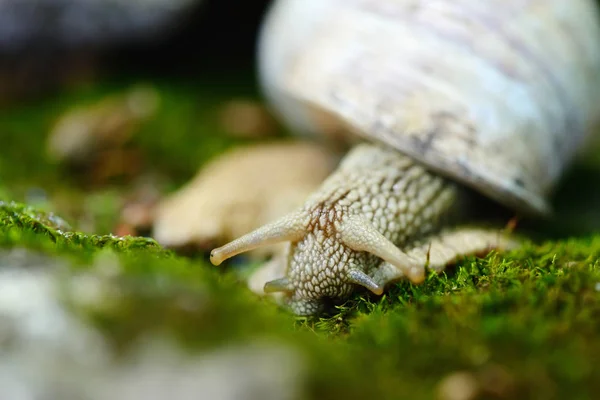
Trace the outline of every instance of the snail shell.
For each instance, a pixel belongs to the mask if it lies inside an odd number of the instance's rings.
[[[260,40],[260,72],[266,94],[280,116],[299,131],[320,135],[332,126],[339,126],[364,138],[390,145],[433,170],[473,188],[503,204],[526,214],[542,216],[550,212],[548,198],[566,168],[591,137],[599,117],[600,95],[600,31],[596,6],[592,0],[429,0],[278,0],[274,4],[264,24]]]

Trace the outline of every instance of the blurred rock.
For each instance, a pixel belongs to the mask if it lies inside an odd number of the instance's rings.
[[[75,398],[68,390],[67,386],[80,380],[82,370],[73,367],[77,365],[89,367],[104,363],[108,354],[106,345],[101,337],[94,331],[82,324],[63,307],[59,300],[59,288],[53,276],[65,266],[65,262],[26,250],[19,249],[0,252],[0,353],[0,398],[14,400],[53,399],[61,395],[65,398]]]
[[[204,353],[200,356],[193,358],[185,355],[170,343],[155,340],[142,344],[136,354],[131,357],[130,364],[105,374],[104,379],[97,383],[93,399],[102,400],[124,400],[135,399],[162,400],[166,399],[179,400],[213,399],[218,400],[293,400],[302,398],[302,373],[303,367],[301,357],[289,347],[272,343],[252,343],[226,346]]]
[[[81,106],[69,110],[58,118],[49,135],[47,148],[49,155],[53,160],[77,163],[87,162],[101,150],[108,148],[118,148],[128,141],[137,131],[142,123],[151,118],[158,108],[160,101],[159,93],[152,87],[145,85],[138,85],[131,88],[124,93],[108,97],[90,105]]]
[[[1,0],[0,5],[0,52],[17,52],[31,46],[37,48],[49,45],[63,47],[74,47],[104,45],[134,41],[153,37],[176,25],[180,18],[202,2],[202,0],[149,0],[143,1],[121,0]]]
[[[220,108],[219,119],[222,129],[233,137],[244,138],[260,138],[272,136],[277,132],[277,122],[264,105],[257,101],[241,99],[235,99],[227,102]]]
[[[295,209],[316,189],[334,168],[336,160],[327,150],[316,144],[299,142],[264,144],[234,149],[222,155],[203,167],[193,180],[177,192],[161,202],[155,211],[153,234],[157,241],[167,247],[184,247],[192,244],[206,250],[238,237]],[[273,252],[272,246],[253,252],[256,255]]]
[[[510,399],[515,398],[516,390],[516,380],[512,373],[506,368],[502,366],[493,364],[485,367],[479,374],[479,379],[482,392],[489,397],[500,399]]]
[[[47,145],[48,157],[54,161],[59,162],[71,167],[73,175],[77,175],[87,186],[102,185],[113,179],[134,179],[143,168],[144,159],[141,150],[132,144],[131,138],[155,115],[160,103],[159,93],[150,85],[137,85],[124,92],[106,97],[95,103],[81,106],[68,110],[58,118],[48,136]]]
[[[438,400],[475,400],[480,392],[480,387],[477,379],[473,374],[466,372],[455,372],[442,379],[438,385],[437,396]]]
[[[161,177],[152,174],[148,174],[138,178],[125,198],[120,214],[120,222],[116,234],[120,237],[119,231],[133,236],[138,235],[145,235],[151,232],[156,204],[160,201],[164,186]]]
[[[174,340],[158,335],[147,334],[126,353],[118,355],[102,335],[66,304],[104,307],[118,296],[110,280],[119,274],[118,257],[108,252],[98,259],[92,272],[73,273],[64,261],[26,250],[0,251],[0,398],[4,400],[40,400],[83,399],[96,400],[161,399],[182,400],[203,398],[221,400],[254,400],[273,399],[292,400],[301,398],[305,366],[301,355],[289,346],[278,342],[246,341],[219,346],[200,352],[185,351]]]
[[[138,202],[127,203],[123,208],[121,214],[122,224],[131,227],[134,233],[130,234],[134,235],[141,230],[145,230],[151,227],[152,223],[152,215],[154,203],[153,199],[143,199]]]
[[[487,399],[512,399],[517,397],[516,386],[516,379],[507,369],[499,365],[490,364],[483,367],[475,373],[463,371],[450,374],[443,378],[438,385],[438,390],[437,392],[439,400],[464,400]]]

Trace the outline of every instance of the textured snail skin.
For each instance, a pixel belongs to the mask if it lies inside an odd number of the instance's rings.
[[[374,279],[382,291],[386,278],[380,272],[386,270],[385,261],[367,252],[354,250],[343,243],[340,225],[352,215],[371,225],[386,238],[401,249],[403,245],[436,231],[443,224],[454,218],[461,199],[459,187],[450,181],[430,173],[409,158],[394,150],[380,146],[364,144],[354,148],[337,170],[305,204],[304,211],[310,217],[305,236],[298,242],[292,244],[290,248],[288,274],[289,287],[293,292],[288,301],[293,311],[300,316],[320,312],[322,296],[340,300],[348,296],[355,287],[351,272],[359,271]],[[347,234],[367,242],[371,239],[361,231],[362,226],[352,226]],[[416,281],[424,275],[423,266],[415,262],[412,271]],[[365,243],[365,249],[373,246],[369,243]]]
[[[254,243],[262,242],[269,237],[281,237],[282,231],[293,232],[288,252],[281,260],[286,263],[287,277],[266,284],[265,292],[282,291],[287,292],[286,303],[297,315],[312,315],[321,311],[324,299],[343,300],[350,295],[357,283],[380,295],[387,283],[405,276],[415,282],[423,281],[425,264],[401,251],[402,247],[431,234],[459,219],[464,207],[467,192],[451,181],[429,172],[406,156],[382,145],[365,143],[354,147],[337,169],[307,201],[301,210],[259,231],[238,239],[247,244],[249,239]],[[240,251],[235,241],[211,253],[211,260],[216,264]]]

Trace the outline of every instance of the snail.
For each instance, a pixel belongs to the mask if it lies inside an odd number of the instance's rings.
[[[347,135],[356,141],[335,170],[298,210],[211,251],[211,262],[216,265],[233,256],[265,245],[286,242],[286,252],[267,265],[281,275],[264,284],[264,293],[281,293],[286,305],[299,316],[322,313],[327,300],[342,301],[361,286],[380,296],[391,282],[406,278],[415,283],[423,282],[427,268],[439,271],[459,256],[513,247],[516,242],[497,229],[470,226],[473,201],[479,194],[523,216],[544,217],[551,215],[551,196],[566,169],[593,138],[600,107],[600,30],[595,2],[583,0],[276,0],[266,16],[259,40],[259,71],[264,92],[278,116],[296,131],[311,136]]]

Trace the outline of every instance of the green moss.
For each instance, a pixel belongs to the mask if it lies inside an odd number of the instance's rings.
[[[592,398],[592,394],[600,388],[600,371],[594,365],[600,354],[600,236],[526,245],[521,249],[505,254],[491,254],[484,259],[469,258],[445,273],[430,275],[424,284],[417,286],[405,282],[397,284],[382,298],[358,294],[340,308],[337,315],[316,319],[295,318],[269,301],[252,295],[232,271],[226,271],[161,250],[152,240],[139,238],[122,239],[61,231],[51,215],[14,203],[1,205],[0,230],[3,246],[29,246],[73,259],[73,270],[102,276],[114,296],[99,304],[80,304],[75,296],[67,298],[76,313],[99,328],[119,352],[127,351],[128,346],[152,332],[176,337],[193,352],[250,338],[282,341],[300,350],[310,366],[307,387],[311,398],[432,398],[441,379],[457,371],[468,371],[478,380],[488,395],[496,393],[496,398]]]
[[[0,141],[2,148],[0,155],[0,199],[30,203],[38,201],[34,193],[41,192],[42,202],[71,220],[76,229],[81,229],[79,222],[80,216],[93,221],[94,233],[108,234],[112,232],[118,220],[118,213],[110,210],[118,209],[122,196],[127,195],[132,182],[126,179],[114,179],[101,185],[90,184],[88,175],[81,176],[81,168],[70,170],[48,158],[46,149],[48,135],[58,117],[72,108],[95,103],[108,96],[121,93],[140,81],[128,79],[117,79],[94,85],[74,87],[58,94],[24,104],[18,104],[0,110]],[[142,169],[146,174],[158,176],[166,191],[173,191],[191,178],[202,164],[234,144],[245,142],[228,137],[219,119],[219,108],[228,100],[239,97],[257,98],[256,88],[246,80],[227,80],[228,85],[220,85],[224,78],[205,76],[197,82],[182,82],[154,80],[150,82],[159,94],[161,104],[156,114],[139,129],[128,146],[136,151]],[[109,200],[103,204],[93,199]]]
[[[164,333],[177,338],[192,352],[255,338],[282,341],[300,350],[308,362],[308,398],[395,398],[433,399],[442,379],[459,371],[468,372],[482,388],[481,398],[546,398],[592,399],[600,389],[600,369],[594,367],[600,356],[600,224],[597,183],[600,169],[593,163],[575,170],[556,196],[557,216],[553,221],[521,224],[536,240],[513,252],[466,259],[440,275],[431,274],[423,285],[416,286],[403,281],[381,297],[359,293],[328,316],[320,318],[296,318],[269,301],[252,295],[234,270],[214,267],[202,259],[188,259],[166,251],[151,239],[80,233],[77,223],[67,224],[51,212],[60,208],[56,199],[62,196],[70,207],[83,207],[101,220],[96,233],[110,232],[117,217],[120,199],[128,184],[89,189],[81,186],[44,157],[45,136],[55,116],[72,105],[95,100],[124,86],[117,83],[110,86],[86,88],[28,106],[0,112],[0,139],[5,150],[0,159],[1,199],[30,200],[30,188],[41,188],[50,198],[39,209],[8,201],[0,203],[0,247],[25,247],[70,260],[71,266],[65,278],[65,300],[76,314],[98,328],[120,354],[149,333]],[[202,163],[233,143],[220,132],[215,111],[220,101],[237,94],[254,95],[253,88],[234,86],[218,88],[209,84],[181,85],[157,82],[162,99],[161,112],[136,136],[136,144],[142,151],[149,167],[169,177],[169,191],[193,175]],[[88,304],[69,291],[71,274],[88,273],[100,279],[112,295],[100,303]],[[67,210],[66,216],[81,214],[81,210]]]
[[[17,203],[2,204],[0,222],[0,244],[4,247],[29,248],[69,260],[70,273],[57,272],[64,280],[64,302],[83,320],[92,324],[102,332],[118,354],[126,354],[131,346],[151,333],[166,334],[177,339],[192,352],[223,345],[259,339],[284,343],[301,351],[308,365],[307,389],[312,397],[327,398],[363,398],[372,392],[368,385],[369,373],[361,377],[366,371],[346,367],[351,361],[351,354],[345,342],[331,343],[309,331],[296,329],[294,317],[282,310],[271,301],[253,296],[234,272],[221,270],[202,262],[176,256],[162,249],[152,240],[140,238],[119,238],[62,231],[52,224],[52,215]],[[74,288],[77,282],[70,278],[83,273],[90,273],[109,295],[98,302],[82,301]]]
[[[500,366],[510,377],[516,397],[557,398],[591,398],[600,376],[593,362],[600,354],[599,328],[600,298],[599,292],[600,272],[600,236],[589,239],[533,246],[503,256],[491,255],[485,259],[466,261],[451,275],[430,276],[426,284],[419,287],[401,283],[368,313],[359,313],[350,325],[347,340],[362,350],[363,356],[379,361],[382,370],[394,370],[399,378],[399,387],[405,394],[420,393],[425,398],[431,394],[431,386],[445,375],[458,370],[471,371],[475,374]]]
[[[71,231],[70,225],[60,217],[50,212],[46,212],[15,202],[8,203],[0,201],[0,247],[26,247],[44,250],[54,253],[80,254],[81,257],[86,257],[102,249],[108,248],[123,252],[141,251],[152,254],[158,252],[169,254],[164,250],[152,239],[140,237],[118,237],[111,235],[87,235],[83,233]]]
[[[223,78],[204,76],[201,81],[187,82],[152,80],[151,84],[159,94],[160,101],[157,113],[150,121],[142,126],[134,139],[135,145],[143,151],[145,160],[155,168],[182,181],[196,172],[199,164],[218,153],[233,143],[219,122],[219,108],[225,101],[238,97],[257,98],[258,94],[255,87],[246,80],[241,81],[228,78],[222,86]],[[52,96],[25,104],[18,104],[0,110],[0,140],[3,148],[0,160],[0,176],[4,185],[39,184],[47,180],[44,185],[50,188],[61,185],[60,181],[67,178],[61,169],[46,157],[46,141],[49,132],[58,117],[73,107],[94,103],[110,95],[121,93],[139,81],[128,79],[118,79],[89,86],[79,86]],[[63,184],[73,183],[66,180]]]

